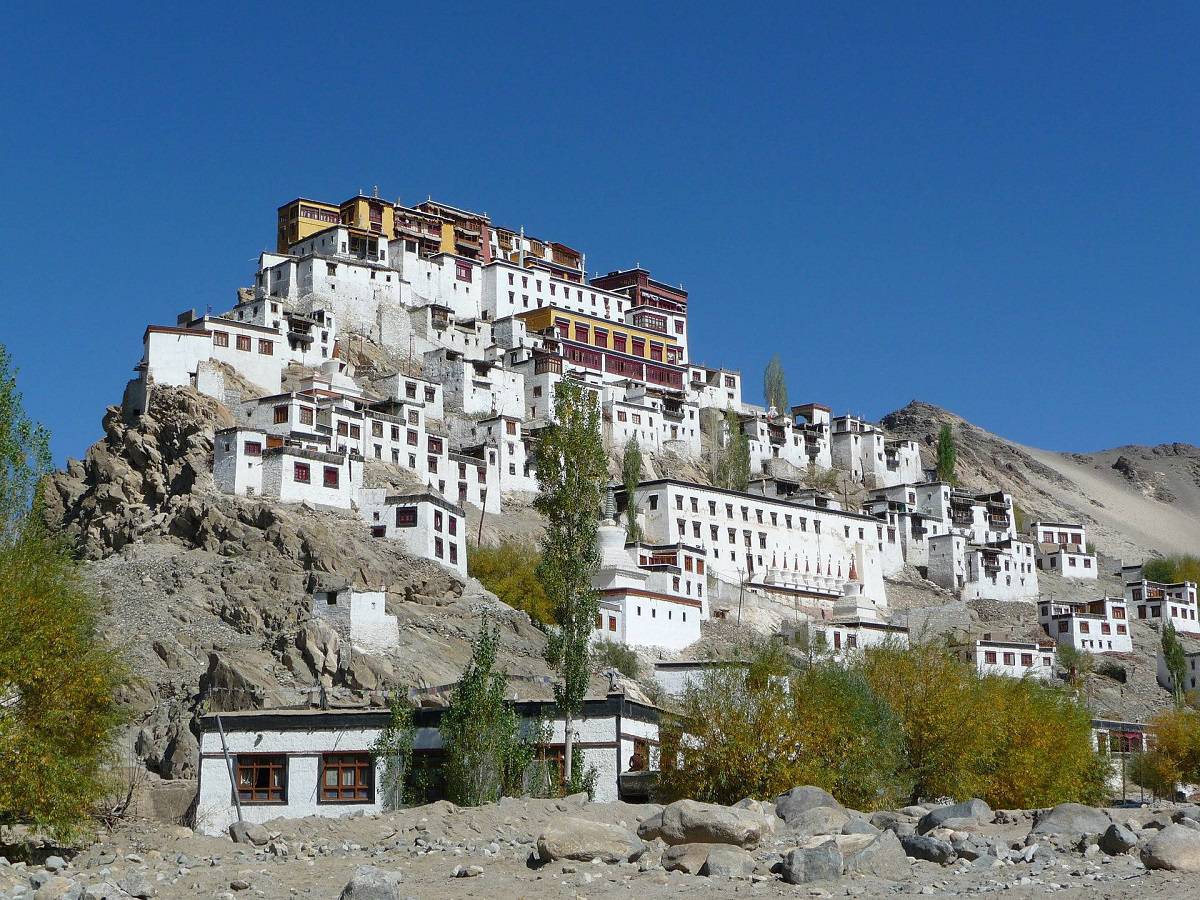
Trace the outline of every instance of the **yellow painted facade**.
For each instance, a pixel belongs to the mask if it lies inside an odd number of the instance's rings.
[[[604,319],[553,307],[544,307],[518,314],[531,332],[541,332],[554,327],[561,322],[567,322],[569,339],[576,340],[576,324],[588,326],[588,344],[599,350],[613,351],[655,362],[666,362],[666,348],[678,349],[677,340],[667,334],[641,329]],[[663,360],[651,360],[651,343],[662,345],[664,349]],[[595,331],[597,326],[608,333],[606,345],[596,344]],[[613,339],[622,334],[626,339],[624,350],[618,350]],[[641,353],[634,353],[634,339],[644,342]]]
[[[342,223],[366,231],[372,232],[390,240],[395,235],[394,206],[390,202],[362,196],[357,196],[344,202],[340,207]],[[378,220],[373,224],[370,214],[372,205],[379,211]]]
[[[338,206],[302,198],[299,198],[278,208],[277,252],[285,253],[289,246],[305,239],[311,235],[337,224],[340,220],[340,210]]]
[[[456,230],[454,224],[449,222],[443,222],[441,225],[441,235],[440,252],[453,254],[456,253]]]

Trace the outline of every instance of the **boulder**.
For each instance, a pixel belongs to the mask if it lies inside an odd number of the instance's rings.
[[[928,835],[918,835],[914,834],[898,837],[906,855],[915,859],[933,862],[944,865],[953,862],[956,857],[953,847],[947,842]]]
[[[371,865],[362,865],[356,870],[354,875],[344,887],[340,895],[340,900],[402,900],[401,888],[402,875],[398,872],[387,871]]]
[[[775,801],[776,815],[790,825],[792,818],[814,808],[823,807],[842,808],[841,804],[829,793],[823,789],[813,786],[801,786],[793,788],[777,797]]]
[[[157,892],[155,887],[149,883],[144,875],[137,871],[130,871],[117,880],[117,884],[126,894],[139,900],[146,900],[155,896]]]
[[[1149,868],[1200,874],[1200,832],[1177,824],[1173,824],[1160,831],[1146,843],[1141,852],[1141,861]]]
[[[715,845],[710,849],[706,860],[698,874],[711,877],[749,877],[754,874],[756,864],[752,855],[743,849],[727,845]]]
[[[1122,825],[1114,823],[1103,833],[1098,844],[1104,852],[1110,855],[1118,855],[1126,853],[1137,845],[1138,838],[1130,829]]]
[[[876,835],[862,849],[852,850],[847,846],[843,846],[844,866],[846,874],[856,874],[894,881],[901,881],[911,877],[911,865],[899,838],[892,831],[885,831]]]
[[[843,871],[843,858],[835,842],[831,840],[815,847],[793,849],[786,854],[781,866],[781,873],[784,881],[791,884],[803,884],[817,881],[834,880],[840,877]]]
[[[958,828],[976,826],[991,822],[994,813],[987,803],[979,799],[972,799],[959,803],[935,808],[920,818],[916,829],[919,834],[925,834],[935,828],[941,827]]]
[[[646,841],[650,841],[660,837],[662,828],[663,818],[663,812],[661,810],[656,813],[648,817],[640,822],[637,829],[637,833],[640,838]]]
[[[597,859],[610,863],[636,860],[646,848],[643,842],[630,830],[621,826],[595,822],[568,816],[560,816],[548,822],[536,842],[539,856],[543,862],[565,859],[584,861]]]
[[[1075,803],[1063,803],[1036,815],[1031,834],[1055,834],[1073,836],[1089,833],[1094,834],[1103,834],[1113,822],[1107,812],[1093,807]]]
[[[260,824],[242,821],[231,823],[228,830],[231,838],[235,843],[250,844],[257,846],[265,846],[269,841],[269,834],[266,828]]]
[[[679,871],[693,875],[699,875],[706,862],[711,851],[723,845],[698,842],[675,845],[667,848],[662,855],[661,866],[668,871]]]
[[[662,810],[661,823],[657,836],[672,845],[695,842],[730,844],[749,849],[756,847],[767,829],[762,816],[750,810],[738,809],[684,799],[670,804]],[[646,836],[639,827],[639,834]]]
[[[841,833],[846,835],[853,834],[877,835],[882,831],[873,825],[865,819],[857,817],[850,817],[841,829]]]
[[[880,830],[890,830],[899,833],[913,833],[915,829],[913,817],[901,812],[882,810],[871,814],[867,821],[873,826]]]
[[[787,823],[788,829],[802,835],[838,834],[850,820],[850,816],[842,809],[825,806],[811,808],[793,816]]]

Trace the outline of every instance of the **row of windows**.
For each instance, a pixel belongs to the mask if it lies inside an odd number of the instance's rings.
[[[373,803],[375,798],[374,761],[369,753],[328,753],[322,755],[319,768],[319,789],[317,797],[319,803]],[[238,754],[236,766],[236,779],[238,799],[242,805],[284,804],[288,802],[288,756],[281,754]]]
[[[229,335],[226,331],[212,331],[213,345],[217,347],[229,347]],[[250,336],[242,335],[236,335],[236,347],[237,351],[248,352],[252,351],[252,340]],[[266,339],[258,339],[258,353],[262,355],[273,355],[273,341]]]
[[[1169,608],[1171,617],[1195,621],[1197,617],[1195,608],[1189,609],[1172,605]],[[1149,613],[1150,617],[1157,618],[1161,618],[1161,607],[1158,605],[1149,606]],[[1139,605],[1138,610],[1138,618],[1143,619],[1147,618],[1147,606],[1143,605]]]
[[[1034,653],[1020,653],[1020,666],[1027,668],[1032,667],[1034,663]],[[1002,652],[1003,665],[1010,666],[1016,665],[1016,654],[1012,652]],[[996,651],[984,651],[984,663],[991,665],[997,664],[998,655]],[[1041,665],[1048,668],[1052,665],[1052,658],[1044,655],[1041,659]]]
[[[293,481],[302,484],[311,484],[311,468],[309,463],[294,462],[293,467]],[[322,484],[326,488],[338,489],[340,482],[340,470],[334,466],[324,466]]]

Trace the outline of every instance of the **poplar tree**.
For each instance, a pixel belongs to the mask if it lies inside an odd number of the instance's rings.
[[[725,429],[727,433],[726,446],[716,454],[716,460],[711,474],[715,486],[744,492],[748,485],[750,473],[750,455],[748,438],[744,432],[737,414],[728,409],[725,414]]]
[[[601,437],[600,413],[594,394],[573,381],[563,380],[555,388],[555,421],[539,437],[537,477],[540,490],[534,506],[547,520],[538,574],[554,609],[555,625],[549,628],[545,659],[562,679],[555,686],[556,705],[565,722],[565,781],[572,783],[573,720],[581,711],[589,680],[589,642],[598,610],[598,597],[590,582],[599,565],[598,524],[607,477],[607,462]]]
[[[764,398],[768,408],[774,407],[781,415],[787,415],[789,408],[788,393],[785,374],[780,358],[777,353],[771,358],[764,372]]]
[[[950,483],[955,483],[955,472],[957,452],[956,444],[950,426],[947,424],[942,426],[939,432],[937,448],[937,476],[938,480]]]
[[[1184,691],[1184,682],[1186,674],[1186,655],[1172,623],[1164,619],[1161,635],[1161,647],[1166,668],[1170,677],[1172,694],[1177,704],[1182,702]]]
[[[627,540],[631,542],[641,541],[642,535],[637,520],[636,492],[641,480],[642,456],[637,438],[633,436],[626,444],[623,457],[622,478],[626,499],[625,519]]]

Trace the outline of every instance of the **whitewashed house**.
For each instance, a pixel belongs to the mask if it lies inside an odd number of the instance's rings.
[[[688,368],[688,376],[686,385],[689,401],[701,409],[706,408],[728,409],[740,414],[743,408],[742,398],[741,375],[739,371],[717,368],[711,368],[693,363]]]
[[[1033,600],[1039,593],[1032,543],[1014,540],[1006,540],[984,545],[972,543],[958,532],[928,537],[928,579],[955,593],[963,599],[1019,600]]]
[[[1140,566],[1122,568],[1122,576],[1125,580],[1124,596],[1127,604],[1135,610],[1138,619],[1157,624],[1165,619],[1171,622],[1177,631],[1188,634],[1200,635],[1200,620],[1197,616],[1197,586],[1194,582],[1162,583],[1148,580],[1144,577]]]
[[[267,823],[274,819],[313,816],[337,817],[382,811],[388,807],[383,763],[370,752],[391,717],[387,710],[270,709],[205,714],[201,719],[196,829],[207,835],[221,835],[240,817],[234,790],[245,822]],[[617,692],[604,696],[585,698],[581,715],[575,721],[577,746],[581,747],[584,768],[596,770],[596,802],[621,800],[631,764],[657,769],[660,711]],[[411,771],[423,773],[426,802],[444,797],[440,772],[445,757],[439,727],[444,708],[419,708],[414,711],[415,738]],[[551,727],[550,741],[538,747],[537,758],[561,769],[565,743],[563,719],[556,717],[553,703],[545,701],[515,701],[514,706],[524,722],[546,721]]]
[[[305,503],[349,510],[357,500],[361,489],[363,462],[355,453],[333,453],[282,442],[281,438],[272,438],[263,432],[236,427],[217,432],[214,443],[214,481],[219,491],[242,496],[260,496],[288,503]]]
[[[1030,524],[1028,531],[1037,548],[1036,562],[1039,569],[1070,578],[1083,579],[1095,579],[1099,576],[1096,556],[1088,552],[1085,527],[1080,523],[1069,523],[1036,521]]]
[[[525,405],[525,389],[521,373],[506,370],[497,362],[490,360],[470,360],[456,350],[438,349],[425,354],[423,361],[423,372],[426,379],[441,383],[445,403],[468,414],[521,416]]]
[[[1039,621],[1049,636],[1059,644],[1094,653],[1130,653],[1133,648],[1126,602],[1123,598],[1104,597],[1090,601],[1040,600],[1039,605]]]
[[[314,616],[332,626],[339,636],[357,650],[368,653],[381,653],[396,649],[399,645],[398,618],[386,612],[386,591],[359,591],[347,584],[314,592],[312,606]]]
[[[432,492],[405,495],[389,494],[384,489],[370,489],[361,492],[360,512],[375,537],[399,541],[411,555],[436,560],[465,578],[467,573],[466,534],[467,526],[465,511]]]
[[[143,357],[137,368],[139,378],[149,385],[160,384],[192,387],[222,402],[226,401],[224,377],[212,363],[219,362],[229,366],[242,378],[261,388],[264,393],[279,393],[282,370],[288,359],[279,351],[281,335],[278,330],[211,317],[194,318],[190,310],[179,316],[180,324],[175,326],[148,325],[143,337]]]
[[[981,675],[995,675],[1018,678],[1029,677],[1047,681],[1055,677],[1056,655],[1055,643],[1051,641],[1039,641],[992,639],[990,635],[985,636],[959,651],[965,661],[973,663]]]
[[[514,493],[521,494],[535,493],[538,489],[532,456],[528,453],[522,419],[519,415],[498,415],[480,419],[474,426],[475,439],[478,443],[478,448],[464,448],[464,452],[481,457],[485,448],[494,452],[500,494]]]
[[[864,594],[861,585],[856,579],[856,573],[852,571],[842,599],[835,602],[830,619],[811,622],[808,630],[811,640],[816,641],[818,635],[835,660],[843,661],[857,651],[888,642],[893,642],[900,646],[909,646],[909,630],[906,625],[888,621],[886,603],[873,600]]]

